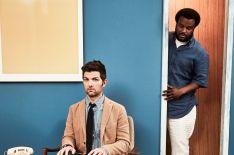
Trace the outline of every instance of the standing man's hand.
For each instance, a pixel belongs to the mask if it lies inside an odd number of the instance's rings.
[[[164,90],[162,96],[166,97],[165,98],[165,100],[169,101],[177,98],[181,96],[182,94],[183,96],[183,92],[182,89],[181,89],[168,85],[168,86],[167,90]]]
[[[56,154],[59,155],[68,155],[69,152],[72,152],[70,153],[75,154],[76,150],[72,147],[70,146],[68,146],[63,148]]]

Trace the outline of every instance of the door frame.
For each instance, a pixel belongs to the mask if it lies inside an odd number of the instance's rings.
[[[168,73],[168,44],[169,26],[169,0],[163,0],[163,14],[162,39],[162,64],[161,83],[161,92],[167,89]],[[165,98],[161,96],[161,118],[160,141],[160,155],[166,155],[166,143],[167,125],[167,102],[163,99]]]
[[[225,25],[224,46],[224,54],[223,67],[224,65],[223,74],[222,95],[221,120],[220,141],[220,155],[224,155],[228,154],[229,148],[229,133],[230,117],[230,113],[231,93],[232,71],[232,61],[233,41],[233,35],[234,15],[233,17],[234,11],[233,12],[234,6],[234,0],[226,0],[225,3],[226,3],[225,8]]]
[[[225,21],[224,48],[223,69],[222,94],[221,117],[220,141],[220,155],[224,155],[228,154],[229,148],[229,129],[230,113],[231,91],[231,87],[232,65],[232,56],[233,44],[233,40],[234,10],[234,0],[225,0]],[[169,0],[163,0],[163,15],[162,38],[162,59],[161,88],[161,92],[167,89],[168,74],[168,45],[169,23]],[[161,126],[160,149],[160,155],[166,155],[166,142],[167,120],[167,104],[163,97],[161,97]]]

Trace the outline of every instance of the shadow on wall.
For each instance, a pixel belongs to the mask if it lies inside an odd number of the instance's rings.
[[[136,112],[136,106],[138,106],[136,103],[139,103],[139,99],[138,101],[135,101],[141,97],[135,94],[135,92],[140,90],[133,91],[126,83],[125,85],[123,81],[121,82],[116,82],[113,86],[110,82],[109,84],[105,91],[105,95],[109,98],[125,106],[126,109],[128,114],[132,116],[134,120],[135,136],[135,145],[140,151],[141,153],[142,149],[139,144],[149,144],[148,146],[152,145],[153,144],[155,139],[159,139],[156,137],[152,137],[151,129],[156,127],[154,125],[152,128],[148,128],[148,127],[144,125],[147,121],[148,123],[146,124],[155,124],[154,119],[144,119],[143,115],[148,115],[141,112],[145,110],[139,111],[138,109]],[[155,152],[155,147],[149,147],[148,150],[150,152]],[[143,104],[140,105],[143,109],[144,108]]]

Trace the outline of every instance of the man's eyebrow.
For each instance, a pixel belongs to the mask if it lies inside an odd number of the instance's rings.
[[[98,77],[94,77],[91,79],[99,79],[101,77],[96,76]]]
[[[91,77],[90,79],[93,79],[98,78],[99,79],[101,77],[96,76],[95,77]],[[86,76],[82,77],[85,78],[89,79],[88,77],[84,77]]]

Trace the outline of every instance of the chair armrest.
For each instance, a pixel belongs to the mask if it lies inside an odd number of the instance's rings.
[[[42,155],[46,155],[50,152],[58,152],[60,149],[60,147],[54,148],[43,147],[42,150]],[[76,154],[74,155],[82,154],[80,152],[76,152]]]
[[[57,152],[61,149],[59,147],[55,148],[53,148],[43,147],[42,151],[42,155],[47,155],[48,152]]]
[[[138,149],[139,148],[135,148],[135,146],[129,153],[128,151],[128,155],[139,155],[140,153]]]

